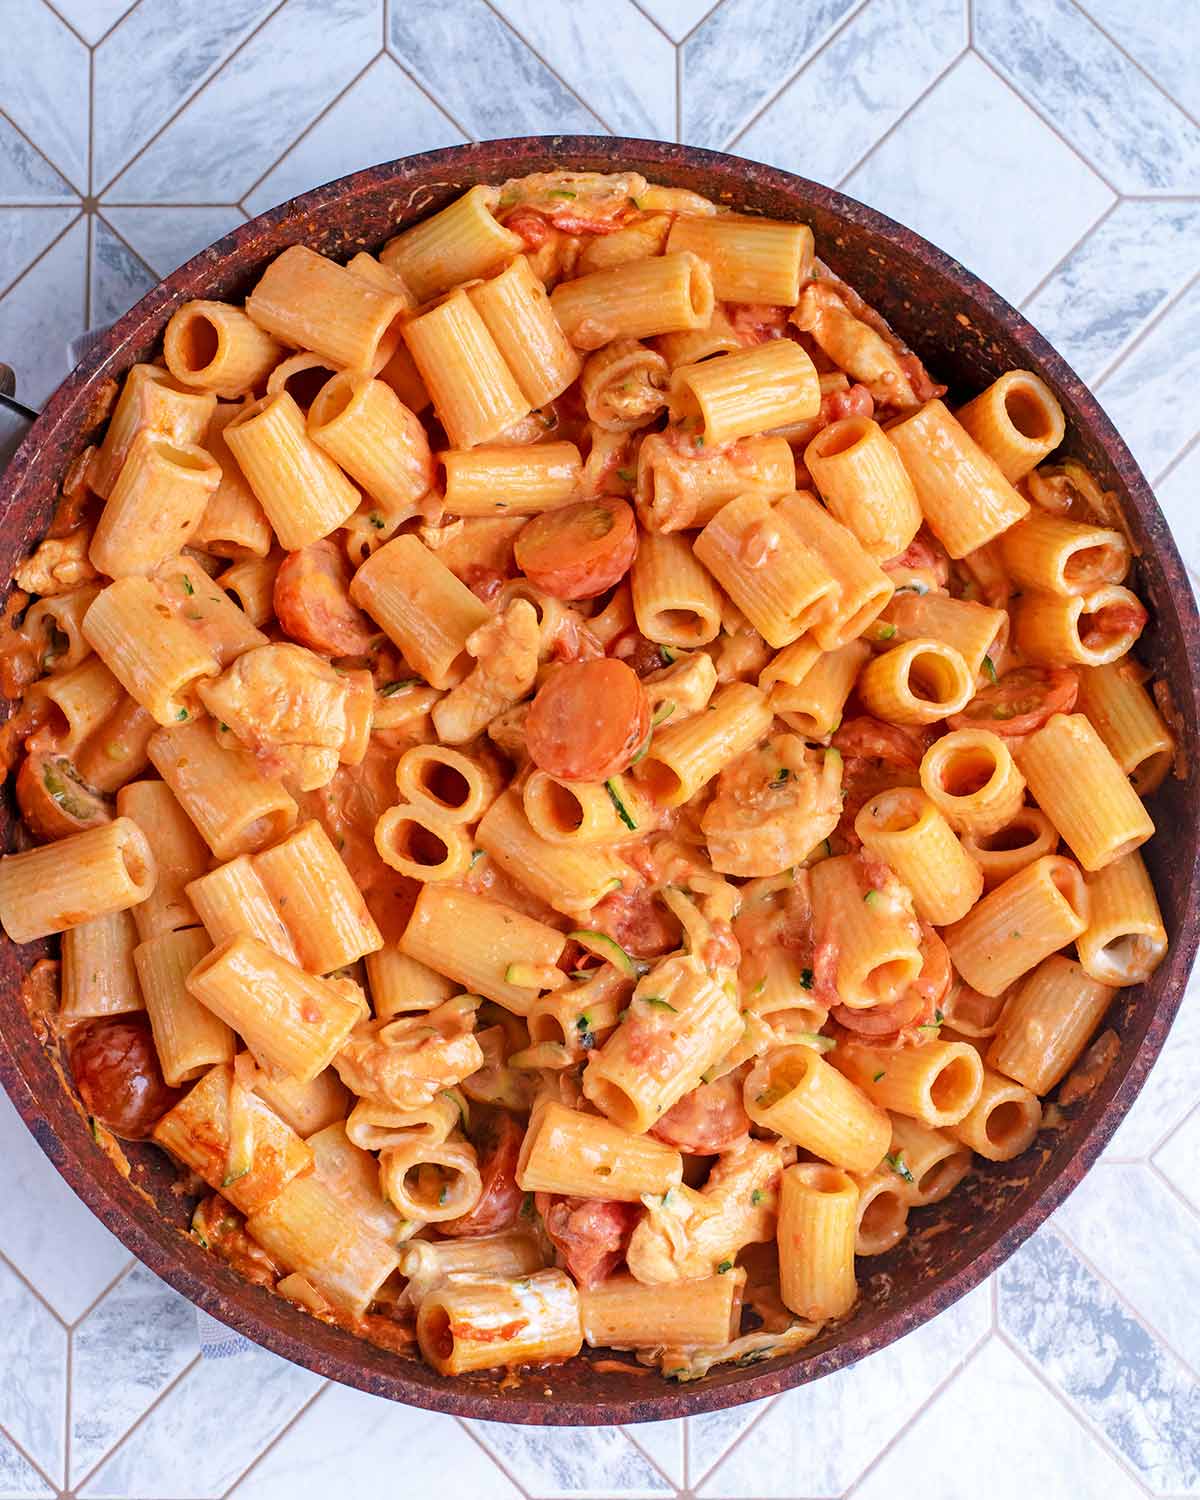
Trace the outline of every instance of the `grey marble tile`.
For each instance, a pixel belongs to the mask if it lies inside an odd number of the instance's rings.
[[[1082,8],[1192,115],[1200,114],[1200,29],[1193,0],[1156,0],[1153,5],[1130,4],[1128,0],[1083,0]]]
[[[1165,1044],[1139,1096],[1109,1144],[1105,1156],[1117,1159],[1139,1159],[1152,1153],[1167,1133],[1187,1115],[1196,1102],[1196,1082],[1200,1075],[1200,976],[1190,984]],[[1200,513],[1195,502],[1200,489],[1200,449],[1157,488],[1157,496],[1186,562],[1200,575]]]
[[[0,203],[55,203],[73,199],[75,195],[71,187],[58,171],[7,120],[0,116]]]
[[[93,46],[134,6],[137,0],[54,0],[55,7],[61,16],[83,37],[84,41]]]
[[[751,1434],[701,1482],[696,1493],[707,1500],[790,1499],[795,1496],[841,1496],[892,1438],[910,1424],[920,1407],[984,1338],[990,1326],[990,1290],[982,1286],[903,1340],[846,1370],[780,1396]]]
[[[969,55],[956,64],[844,185],[846,191],[915,229],[960,260],[1012,301],[1024,298],[1114,199],[1106,187],[977,56]],[[985,182],[988,208],[980,211],[979,196]]]
[[[416,1498],[444,1494],[479,1500],[517,1500],[520,1492],[450,1417],[398,1405],[331,1383],[273,1448],[231,1492],[237,1500],[332,1500],[338,1496],[379,1494],[382,1474],[404,1475],[396,1491]]]
[[[681,138],[691,144],[722,148],[804,64],[854,8],[856,0],[809,0],[799,7],[790,0],[725,0],[685,43],[682,50]]]
[[[43,1497],[53,1497],[55,1492],[4,1435],[0,1433],[0,1500],[39,1500]]]
[[[1154,1164],[1200,1215],[1200,1107],[1167,1139],[1154,1158]]]
[[[0,208],[0,292],[7,290],[54,241],[78,215],[77,207]]]
[[[158,277],[99,216],[94,216],[92,227],[90,327],[103,326],[118,318],[155,285]]]
[[[1200,379],[1200,282],[1194,283],[1160,318],[1125,358],[1095,389],[1100,399],[1152,483],[1200,427],[1200,413],[1184,393],[1195,390]]]
[[[367,71],[297,143],[245,199],[245,208],[252,215],[324,182],[375,163],[460,142],[465,139],[442,111],[420,90],[390,57],[380,56]]]
[[[64,1447],[67,1382],[67,1332],[61,1323],[5,1264],[0,1261],[0,1326],[3,1330],[3,1364],[0,1368],[0,1424],[47,1475],[62,1481],[64,1477],[65,1458]]]
[[[627,1438],[647,1455],[663,1472],[671,1483],[683,1487],[685,1483],[684,1442],[685,1424],[682,1419],[641,1424],[621,1428]]]
[[[497,7],[519,33],[610,129],[619,134],[674,139],[676,128],[675,103],[675,48],[628,0],[610,0],[603,13],[605,46],[595,47],[597,12],[588,5],[546,5],[543,0],[496,0]]]
[[[380,47],[380,0],[289,0],[226,64],[114,183],[107,195],[118,202],[225,202],[239,199],[371,60]]]
[[[40,0],[6,0],[3,9],[5,45],[0,46],[0,106],[80,193],[88,189],[88,49]]]
[[[1149,1325],[1193,1368],[1200,1368],[1200,1309],[1194,1296],[1195,1268],[1200,1262],[1200,1221],[1147,1166],[1102,1164],[1092,1171],[1051,1220]]]
[[[1043,1229],[1003,1266],[998,1276],[1000,1324],[1050,1381],[1122,1455],[1155,1493],[1195,1493],[1200,1487],[1200,1385],[1192,1374],[1131,1317],[1111,1291],[1088,1270],[1053,1231]]]
[[[966,20],[961,0],[874,0],[816,57],[735,143],[738,153],[829,183],[838,183],[882,135],[956,57],[966,44]],[[908,37],[910,43],[898,52],[896,36]]]
[[[763,1416],[777,1397],[685,1419],[687,1435],[689,1485],[693,1488],[723,1459],[733,1445],[757,1419]]]
[[[641,8],[651,16],[676,43],[680,42],[707,14],[714,7],[714,0],[641,0]]]
[[[855,1500],[896,1500],[918,1495],[922,1500],[1010,1500],[1033,1495],[1055,1500],[1140,1500],[1144,1492],[1006,1346],[993,1338],[939,1397],[902,1435],[855,1491]]]
[[[174,206],[121,206],[107,203],[103,205],[104,216],[136,252],[161,278],[245,221],[245,216],[240,209],[231,205],[196,207]]]
[[[607,1500],[611,1497],[656,1497],[670,1494],[672,1487],[616,1427],[569,1428],[538,1428],[488,1422],[471,1422],[473,1435],[495,1455],[526,1493],[540,1500],[556,1500],[560,1497],[593,1497],[597,1500]]]
[[[1086,381],[1092,380],[1107,368],[1200,267],[1200,202],[1121,201],[1022,309]]]
[[[188,0],[158,0],[153,4],[140,4],[96,50],[93,119],[95,185],[101,193],[136,153],[174,115],[200,85],[213,74],[271,9],[276,0],[206,0],[202,6],[189,5]],[[131,86],[136,85],[138,105],[130,109]]]
[[[199,1360],[77,1492],[90,1500],[141,1500],[169,1493],[173,1500],[201,1500],[222,1495],[322,1385],[320,1378],[253,1345],[247,1353],[225,1360]]]
[[[195,1308],[144,1267],[139,1264],[110,1291],[72,1332],[71,1486],[79,1483],[199,1352]]]
[[[975,0],[975,44],[1121,192],[1196,192],[1200,187],[1200,129],[1179,110],[1068,0]]]
[[[460,126],[477,138],[560,132],[594,132],[603,128],[598,120],[535,55],[483,0],[440,0],[436,6],[414,6],[403,0],[390,0],[388,11],[389,48],[401,63],[415,74]],[[497,77],[506,80],[503,89],[494,87]]]

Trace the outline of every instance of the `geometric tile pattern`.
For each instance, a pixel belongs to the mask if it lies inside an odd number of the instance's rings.
[[[16,367],[21,395],[38,406],[65,374],[69,339],[120,314],[161,276],[251,214],[359,166],[472,138],[569,130],[677,138],[777,164],[845,189],[927,234],[1019,304],[1098,392],[1156,487],[1193,576],[1200,578],[1200,19],[1192,0],[466,0],[0,0],[0,358]],[[892,1349],[814,1386],[745,1408],[650,1427],[536,1431],[409,1410],[333,1385],[260,1351],[244,1361],[202,1361],[191,1306],[131,1258],[65,1187],[0,1095],[0,1495],[137,1500],[230,1495],[242,1500],[300,1500],[393,1491],[420,1499],[447,1490],[479,1500],[569,1496],[928,1500],[1200,1496],[1200,1107],[1200,983],[1195,984],[1146,1088],[1097,1170],[992,1281]]]

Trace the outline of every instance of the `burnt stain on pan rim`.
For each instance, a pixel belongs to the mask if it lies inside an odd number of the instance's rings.
[[[20,995],[24,976],[50,944],[0,944],[0,1080],[44,1152],[82,1200],[140,1261],[197,1305],[271,1351],[325,1376],[391,1400],[465,1417],[544,1425],[627,1423],[692,1415],[765,1398],[839,1370],[886,1346],[942,1311],[992,1273],[1081,1181],[1132,1104],[1163,1044],[1182,995],[1200,935],[1197,751],[1200,714],[1200,621],[1182,562],[1144,476],[1086,385],[1020,314],[961,265],[910,230],[833,190],[758,163],[680,145],[608,137],[546,136],[477,143],[408,157],[337,180],[260,215],[175,270],[114,325],[55,393],[0,481],[0,550],[7,574],[45,531],[66,466],[84,445],[101,384],[154,353],[174,308],[192,298],[242,299],[270,257],[297,241],[339,258],[377,247],[400,226],[425,216],[471,185],[561,166],[602,171],[625,169],[753,211],[812,224],[820,255],[885,316],[955,395],[975,392],[1009,367],[1030,368],[1055,389],[1068,419],[1067,449],[1119,495],[1138,548],[1137,583],[1152,616],[1139,652],[1173,692],[1188,769],[1186,781],[1169,780],[1151,803],[1161,834],[1145,850],[1170,938],[1169,956],[1148,985],[1118,992],[1106,1023],[1116,1029],[1121,1047],[1107,1074],[1016,1162],[981,1166],[946,1202],[911,1214],[909,1236],[893,1251],[860,1264],[864,1296],[851,1317],[796,1354],[745,1368],[721,1368],[695,1384],[674,1386],[655,1374],[596,1368],[587,1356],[503,1383],[499,1374],[444,1379],[415,1359],[387,1352],[310,1317],[264,1289],[249,1284],[187,1237],[184,1204],[170,1189],[175,1174],[155,1147],[128,1146],[128,1178],[91,1137],[87,1120],[31,1026]],[[16,817],[9,784],[1,813],[7,847]]]

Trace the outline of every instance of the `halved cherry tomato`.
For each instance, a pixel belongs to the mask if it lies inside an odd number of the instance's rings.
[[[508,1111],[500,1109],[491,1110],[483,1106],[472,1106],[472,1139],[477,1151],[483,1190],[474,1207],[460,1218],[440,1224],[438,1232],[447,1237],[463,1237],[494,1233],[509,1227],[516,1221],[524,1199],[523,1190],[517,1186],[515,1175],[524,1129]],[[478,1123],[474,1118],[477,1109],[479,1113]]]
[[[504,221],[504,227],[519,236],[530,250],[537,250],[548,240],[552,232],[552,227],[545,217],[541,214],[529,209],[519,208]]]
[[[147,1015],[143,1012],[92,1021],[72,1035],[69,1050],[70,1068],[87,1112],[115,1134],[130,1140],[148,1137],[156,1123],[180,1099],[180,1091],[168,1086],[163,1079]]]
[[[1017,668],[1002,675],[996,684],[983,690],[960,712],[945,720],[951,729],[988,729],[1002,736],[1022,736],[1040,729],[1055,713],[1070,713],[1074,707],[1078,691],[1078,678],[1073,670],[1061,667],[1032,666]]]
[[[1103,606],[1088,618],[1090,624],[1081,635],[1081,642],[1088,650],[1098,650],[1119,637],[1135,637],[1140,634],[1148,619],[1148,612],[1138,599],[1132,599]]]
[[[517,564],[533,583],[555,597],[566,600],[593,598],[615,585],[631,567],[637,550],[637,530],[634,512],[627,502],[615,497],[604,497],[551,510],[534,518],[522,530],[514,546]]]
[[[949,989],[953,974],[947,946],[930,925],[921,921],[921,949],[924,961],[920,974],[899,999],[891,1004],[864,1009],[852,1009],[843,1005],[835,1006],[830,1013],[833,1019],[848,1030],[873,1039],[876,1045],[910,1045],[937,1036],[937,1012]]]
[[[539,1192],[535,1196],[535,1203],[547,1233],[574,1278],[585,1288],[593,1287],[605,1279],[623,1259],[634,1228],[641,1214],[641,1207],[637,1204],[582,1199]]]
[[[549,676],[534,699],[526,721],[527,746],[533,761],[550,775],[573,781],[604,781],[625,768],[649,732],[650,718],[648,702],[639,678],[625,663],[607,657],[565,663]]]
[[[337,544],[325,538],[287,555],[275,576],[273,603],[278,622],[288,637],[313,650],[336,657],[364,654],[378,635],[364,613],[351,602],[348,591],[352,570]]]
[[[749,1132],[750,1122],[743,1105],[742,1077],[737,1073],[731,1073],[711,1083],[701,1084],[678,1100],[652,1127],[650,1134],[682,1151],[694,1154],[714,1154],[727,1150]]]
[[[27,754],[18,772],[15,785],[17,801],[25,822],[38,837],[48,840],[59,839],[112,819],[112,810],[100,794],[87,785],[69,759],[51,752],[44,751]]]
[[[832,745],[848,757],[858,756],[868,759],[881,759],[891,764],[913,769],[918,767],[928,745],[919,730],[885,722],[866,715],[845,721],[832,736]]]
[[[593,908],[590,920],[600,930],[606,933],[628,952],[640,958],[658,957],[679,947],[681,930],[678,920],[656,897],[652,887],[644,886],[632,892],[616,891],[605,897]]]

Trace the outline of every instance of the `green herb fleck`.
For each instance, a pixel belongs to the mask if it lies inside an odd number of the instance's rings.
[[[565,189],[555,189],[549,191],[548,196],[552,198],[556,198],[570,200],[574,200],[577,196],[576,192]]]
[[[527,1218],[532,1218],[534,1211],[534,1194],[531,1192],[525,1194],[520,1211],[520,1217]]]
[[[881,1070],[873,1075],[872,1081],[877,1083],[885,1077],[885,1070]]]
[[[915,1184],[915,1179],[911,1171],[905,1162],[903,1148],[893,1154],[885,1155],[884,1159],[896,1174],[900,1176],[903,1180],[911,1184]]]
[[[576,1029],[579,1034],[581,1047],[585,1050],[591,1050],[595,1045],[595,1038],[592,1019],[586,1011],[579,1015],[576,1021]]]
[[[723,1260],[716,1268],[718,1274],[724,1274],[730,1271],[734,1263],[730,1260]]]
[[[378,512],[370,511],[367,518],[373,528],[382,530],[385,526],[385,522],[382,516],[381,517]]]
[[[703,448],[705,441],[702,434],[696,434],[693,438],[693,446],[696,448]]]
[[[870,906],[876,905],[879,899],[879,892],[874,889],[870,889],[864,895],[863,899],[866,904]]]
[[[814,980],[813,970],[810,968],[803,968],[801,972],[800,981],[801,987],[807,991],[812,991]]]
[[[189,717],[189,713],[186,707],[181,707],[177,712],[175,716],[176,720],[180,722],[186,721]]]
[[[185,595],[190,596],[194,595],[195,591],[190,579],[185,575],[181,575],[181,581]]]
[[[654,996],[647,996],[645,997],[640,997],[643,1004],[677,1014],[677,1008],[672,1005],[668,1002],[660,997]]]
[[[766,979],[764,978],[759,981],[753,988],[751,992],[752,995],[756,996],[760,994],[764,991],[766,984]]]
[[[605,784],[606,790],[621,822],[632,831],[636,831],[638,824],[627,808],[615,783],[615,778],[610,778]]]
[[[993,661],[990,655],[985,655],[982,663],[984,671],[993,684],[998,681],[996,669]]]
[[[783,785],[788,781],[790,773],[788,767],[781,767],[775,774],[771,782],[771,787],[778,787]]]
[[[380,691],[380,697],[390,697],[404,689],[418,684],[422,679],[414,677],[407,679],[395,681],[384,686]]]
[[[636,478],[636,471],[629,468],[618,468],[616,472],[618,478],[623,482],[629,484],[633,483]]]
[[[897,633],[897,627],[890,624],[880,628],[878,635],[878,639],[886,641],[894,638]]]
[[[469,868],[474,868],[475,864],[484,856],[485,851],[481,849],[474,849],[471,855]]]
[[[755,1207],[760,1206],[764,1200],[765,1195],[761,1189],[754,1189],[751,1195],[751,1205]]]
[[[439,1193],[438,1202],[438,1206],[443,1206],[446,1204],[448,1197],[448,1186],[443,1185]]]

